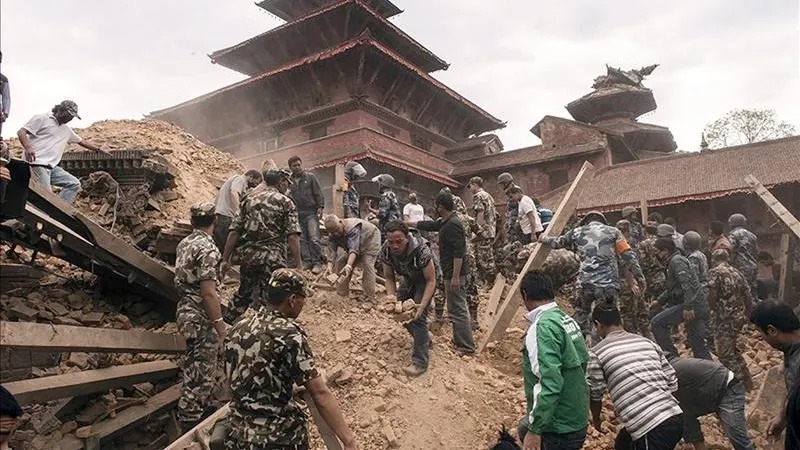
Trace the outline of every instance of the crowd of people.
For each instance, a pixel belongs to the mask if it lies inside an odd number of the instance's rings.
[[[500,229],[497,207],[478,176],[466,185],[473,196],[471,210],[446,187],[434,198],[436,220],[430,219],[414,197],[402,208],[389,174],[374,176],[381,196],[376,209],[370,202],[364,219],[354,182],[367,174],[357,162],[347,165],[344,210],[323,217],[320,185],[295,156],[288,169],[270,168],[260,178],[252,172],[230,178],[216,204],[197,205],[190,211],[195,231],[179,245],[175,280],[182,294],[177,322],[188,343],[183,363],[184,386],[178,409],[179,420],[187,431],[205,416],[213,379],[205,368],[215,366],[216,346],[223,345],[226,371],[232,394],[228,449],[268,448],[272,445],[307,445],[306,423],[292,396],[294,384],[306,387],[328,423],[347,448],[356,448],[355,440],[331,394],[320,379],[306,334],[296,322],[308,295],[308,281],[301,271],[335,273],[337,293],[347,297],[355,268],[361,268],[364,296],[374,299],[377,270],[383,277],[388,298],[415,301],[413,316],[404,324],[413,338],[410,364],[402,370],[411,378],[427,372],[430,357],[429,314],[435,311],[435,321],[443,320],[445,307],[452,327],[452,350],[461,355],[474,355],[479,284],[492,282],[497,272],[494,257],[498,246],[532,243],[575,252],[578,263],[571,317],[558,307],[551,278],[540,270],[526,274],[520,287],[531,324],[524,341],[523,370],[528,411],[518,430],[525,449],[582,447],[590,421],[599,430],[602,399],[607,391],[623,428],[617,437],[617,448],[672,449],[681,438],[702,450],[704,441],[697,417],[716,412],[736,450],[753,449],[744,418],[744,394],[754,386],[742,356],[741,338],[748,316],[772,346],[785,351],[788,392],[795,393],[800,360],[800,324],[787,305],[770,301],[757,302],[755,279],[756,236],[746,229],[746,217],[736,214],[729,219],[729,234],[712,222],[707,243],[695,231],[679,234],[672,223],[653,213],[643,225],[635,208],[626,208],[620,221],[611,227],[602,213],[592,211],[559,237],[541,234],[551,217],[505,173],[496,180],[508,197],[505,228]],[[240,287],[223,317],[216,287],[229,269],[234,250],[240,259]],[[678,324],[684,324],[693,358],[681,357],[673,340]],[[233,212],[224,246],[213,238],[215,228],[228,210]],[[787,416],[771,425],[770,433],[779,433],[789,422]],[[319,223],[327,232],[327,251],[322,251]],[[237,198],[239,207],[228,207]]]
[[[622,219],[612,227],[601,212],[586,213],[575,227],[558,236],[543,234],[553,215],[518,186],[508,172],[495,180],[507,199],[504,221],[481,176],[470,178],[466,187],[472,196],[470,208],[446,186],[434,199],[436,220],[429,217],[413,192],[401,206],[391,174],[380,174],[371,179],[379,186],[379,204],[361,201],[355,182],[366,179],[366,170],[357,162],[346,163],[342,210],[323,217],[325,199],[317,179],[296,156],[288,160],[288,168],[266,167],[230,177],[223,185],[215,203],[196,204],[189,211],[194,231],[178,245],[174,280],[181,296],[175,317],[188,346],[181,362],[183,385],[176,417],[186,431],[207,416],[220,345],[232,398],[226,449],[307,448],[306,419],[293,397],[295,384],[307,389],[324,419],[348,449],[356,448],[355,439],[330,391],[320,376],[306,334],[296,321],[309,295],[308,280],[302,272],[336,274],[336,293],[348,297],[355,269],[360,269],[364,297],[374,300],[378,271],[383,277],[387,296],[398,303],[412,299],[417,307],[405,325],[413,338],[410,364],[402,370],[411,378],[424,374],[429,367],[429,313],[434,312],[434,323],[451,322],[453,351],[462,355],[474,355],[479,303],[478,286],[494,283],[503,248],[517,249],[533,243],[573,252],[577,261],[571,317],[556,305],[552,278],[540,270],[527,273],[520,288],[531,324],[524,341],[523,366],[528,412],[518,430],[525,449],[582,447],[589,421],[599,428],[600,402],[607,391],[624,428],[617,437],[617,448],[671,449],[681,438],[703,450],[703,438],[697,417],[716,412],[734,449],[753,450],[744,419],[744,395],[754,384],[742,355],[742,336],[749,319],[771,345],[785,353],[788,412],[771,424],[770,433],[780,433],[788,424],[787,443],[797,443],[797,393],[800,375],[800,322],[788,306],[772,301],[759,301],[766,289],[758,283],[758,243],[742,214],[732,214],[727,223],[710,222],[707,241],[698,232],[677,233],[674,221],[654,213],[642,222],[635,207],[623,208]],[[69,143],[76,143],[87,149],[110,154],[108,150],[82,140],[67,124],[79,115],[76,103],[65,99],[48,113],[32,117],[17,133],[34,181],[44,187],[59,186],[61,199],[70,204],[80,190],[80,181],[57,165]],[[241,284],[223,313],[218,286],[230,269],[236,254]],[[674,341],[676,326],[683,323],[693,358],[680,357]],[[4,92],[0,109],[4,121],[9,102]],[[324,250],[320,224],[328,233]]]

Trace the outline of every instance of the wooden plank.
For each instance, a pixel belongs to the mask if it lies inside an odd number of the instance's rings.
[[[506,280],[504,276],[499,272],[496,277],[495,282],[490,293],[489,301],[487,307],[487,311],[490,316],[494,316],[497,311],[498,306],[502,297],[503,292],[506,285]]]
[[[343,202],[343,192],[342,188],[345,183],[345,172],[343,164],[337,164],[335,167],[335,174],[334,183],[332,188],[333,214],[334,214],[340,217],[344,217]]]
[[[196,440],[197,432],[209,434],[218,420],[227,416],[230,410],[230,405],[228,402],[207,418],[183,435],[169,445],[163,450],[182,450],[191,445]]]
[[[87,352],[151,353],[166,354],[181,353],[185,348],[185,339],[178,334],[158,333],[141,330],[130,330],[126,331],[113,329],[43,324],[27,322],[0,322],[0,348],[16,348],[66,352],[76,351]]]
[[[310,393],[307,390],[303,392],[303,398],[310,412],[324,443],[327,450],[342,450],[342,446],[335,433],[325,421],[322,417],[317,408]]]
[[[178,367],[170,361],[154,361],[122,366],[118,366],[107,368],[7,383],[3,386],[12,393],[21,405],[25,405],[33,403],[41,403],[57,399],[103,392],[114,389],[148,381],[154,381],[175,376],[178,372]]]
[[[640,218],[643,225],[647,223],[649,214],[648,211],[648,205],[647,200],[642,199],[640,203]]]
[[[545,245],[537,245],[529,257],[506,296],[505,300],[501,305],[490,328],[483,336],[477,350],[481,352],[489,342],[495,341],[501,338],[512,321],[520,305],[519,287],[524,276],[527,272],[541,267],[550,251],[550,247]],[[558,236],[575,210],[582,191],[587,187],[594,177],[594,167],[586,161],[566,193],[547,228],[543,233],[543,237]]]
[[[745,177],[745,181],[751,188],[767,205],[778,218],[783,221],[794,234],[800,237],[800,222],[795,216],[791,214],[785,206],[777,200],[771,192],[765,187],[751,174]]]
[[[785,233],[781,236],[779,260],[781,265],[781,270],[779,280],[779,287],[778,298],[782,301],[788,303],[792,297],[793,258],[793,254],[795,243],[790,233]]]
[[[106,444],[142,423],[153,417],[158,415],[176,406],[180,396],[181,384],[176,384],[155,395],[149,399],[144,404],[133,406],[117,413],[116,417],[101,422],[92,426],[93,438],[101,445]],[[72,444],[67,450],[79,450],[87,447],[85,444],[77,447]],[[62,450],[66,450],[62,444]]]

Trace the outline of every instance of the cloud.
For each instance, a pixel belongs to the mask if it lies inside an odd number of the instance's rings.
[[[569,117],[563,105],[589,92],[593,78],[603,72],[606,63],[628,69],[658,62],[662,66],[644,83],[654,90],[659,109],[641,120],[671,127],[681,149],[696,150],[703,127],[733,108],[774,108],[783,119],[800,125],[800,37],[798,33],[798,3],[793,0],[775,0],[768,2],[731,2],[723,0],[695,0],[691,2],[663,2],[574,0],[569,2],[546,2],[539,0],[395,0],[405,12],[391,20],[452,65],[449,70],[433,75],[508,124],[499,134],[509,150],[538,142],[528,129],[546,114]],[[4,128],[8,137],[33,114],[43,112],[62,99],[71,98],[79,103],[85,123],[108,118],[139,118],[150,111],[169,106],[242,79],[242,75],[211,63],[206,55],[279,25],[280,21],[246,1],[183,0],[126,2],[41,0],[37,2],[4,2],[0,27],[5,60],[2,69],[12,82],[12,115]]]

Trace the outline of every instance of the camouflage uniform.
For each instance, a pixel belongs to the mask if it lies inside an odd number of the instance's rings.
[[[176,313],[176,320],[179,331],[186,338],[186,349],[180,361],[183,382],[178,407],[178,420],[184,423],[195,422],[200,420],[211,396],[214,385],[214,369],[217,360],[218,344],[217,334],[204,308],[200,288],[201,281],[214,280],[219,288],[219,277],[218,270],[221,260],[221,255],[211,236],[203,231],[196,229],[179,243],[176,251],[175,284],[180,296]]]
[[[649,307],[646,305],[645,294],[635,295],[627,282],[622,282],[620,286],[618,306],[625,330],[646,337],[650,337],[650,326]],[[640,287],[645,279],[640,266],[624,260],[618,256],[618,262],[621,273],[626,280],[629,275],[638,282]]]
[[[347,187],[343,193],[343,218],[360,218],[360,199],[358,191],[352,182],[348,182]]]
[[[463,212],[459,211],[457,213],[465,229],[467,261],[464,263],[468,264],[468,271],[464,279],[464,288],[466,295],[469,310],[472,321],[473,330],[477,328],[479,298],[477,286],[477,274],[475,246],[471,241],[471,237],[477,232],[477,226],[475,219],[466,214],[466,209],[464,206]],[[437,302],[437,312],[439,304]],[[441,306],[444,307],[444,301]],[[463,207],[463,200],[461,204]]]
[[[550,251],[541,269],[542,272],[549,276],[553,283],[553,288],[569,298],[574,298],[575,292],[575,284],[580,265],[579,259],[572,251],[565,249],[555,249]],[[524,265],[527,257],[519,262]],[[523,268],[521,266],[517,272]]]
[[[645,293],[643,303],[646,309],[648,323],[650,319],[650,309],[653,305],[658,297],[665,290],[665,269],[658,257],[658,250],[655,248],[656,236],[648,236],[645,240],[640,243],[638,248],[639,260],[640,265],[647,284],[647,289]]]
[[[740,271],[749,284],[754,301],[758,299],[756,283],[757,283],[757,264],[756,260],[757,250],[757,236],[743,227],[737,227],[729,232],[729,240],[733,250],[733,254],[732,265]]]
[[[711,312],[716,326],[715,331],[716,352],[720,362],[726,367],[736,374],[738,378],[744,382],[748,389],[752,387],[752,379],[746,364],[742,356],[744,352],[743,342],[739,339],[747,322],[744,300],[750,287],[742,274],[728,263],[722,262],[709,271],[709,286],[714,295],[711,302],[712,306]]]
[[[252,192],[242,200],[239,211],[231,225],[231,229],[239,234],[237,251],[241,261],[240,274],[240,287],[231,302],[231,306],[226,313],[226,322],[233,323],[251,306],[258,307],[266,298],[266,285],[273,271],[279,268],[287,267],[287,243],[289,235],[300,233],[298,214],[294,202],[287,196],[279,192],[275,187],[270,186],[257,192]]]
[[[478,226],[478,231],[477,236],[479,239],[475,244],[475,251],[477,267],[479,274],[487,284],[492,284],[496,276],[497,272],[494,255],[493,244],[496,233],[497,215],[494,200],[490,194],[483,189],[473,195],[473,211],[477,222],[478,215],[483,216],[484,222],[483,226]]]
[[[592,221],[570,231],[559,237],[545,237],[543,242],[553,248],[565,248],[573,250],[581,261],[577,276],[578,291],[573,303],[574,311],[573,316],[581,327],[585,335],[590,333],[592,328],[590,317],[592,304],[597,301],[603,304],[616,306],[620,285],[619,269],[616,258],[617,253],[624,251],[623,258],[629,261],[634,272],[641,272],[638,262],[630,251],[626,240],[619,230],[596,221]]]
[[[315,361],[305,332],[295,320],[287,317],[270,305],[262,305],[245,316],[229,330],[225,345],[226,373],[230,382],[232,394],[228,419],[228,437],[225,446],[227,450],[308,449],[307,417],[293,397],[293,384],[301,386],[318,376]],[[292,283],[306,291],[306,282],[301,276],[288,269],[276,270],[269,282],[273,287],[278,283]]]
[[[508,243],[511,243],[522,240],[522,234],[521,229],[518,224],[518,203],[508,199],[507,207],[505,229]]]
[[[393,220],[402,220],[402,215],[398,199],[395,193],[391,190],[382,191],[380,199],[378,211],[379,227],[382,233],[386,225]]]
[[[643,226],[640,222],[636,221],[630,221],[629,227],[628,238],[629,244],[634,251],[638,254],[638,249],[639,245],[645,238],[645,231]]]

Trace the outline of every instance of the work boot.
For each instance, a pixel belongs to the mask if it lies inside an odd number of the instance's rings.
[[[311,270],[312,274],[317,275],[323,272],[324,269],[323,268],[321,265],[317,264],[318,265],[314,265]]]
[[[403,369],[403,371],[407,376],[412,377],[417,377],[423,374],[428,370],[425,368],[420,367],[414,364],[411,364]]]

